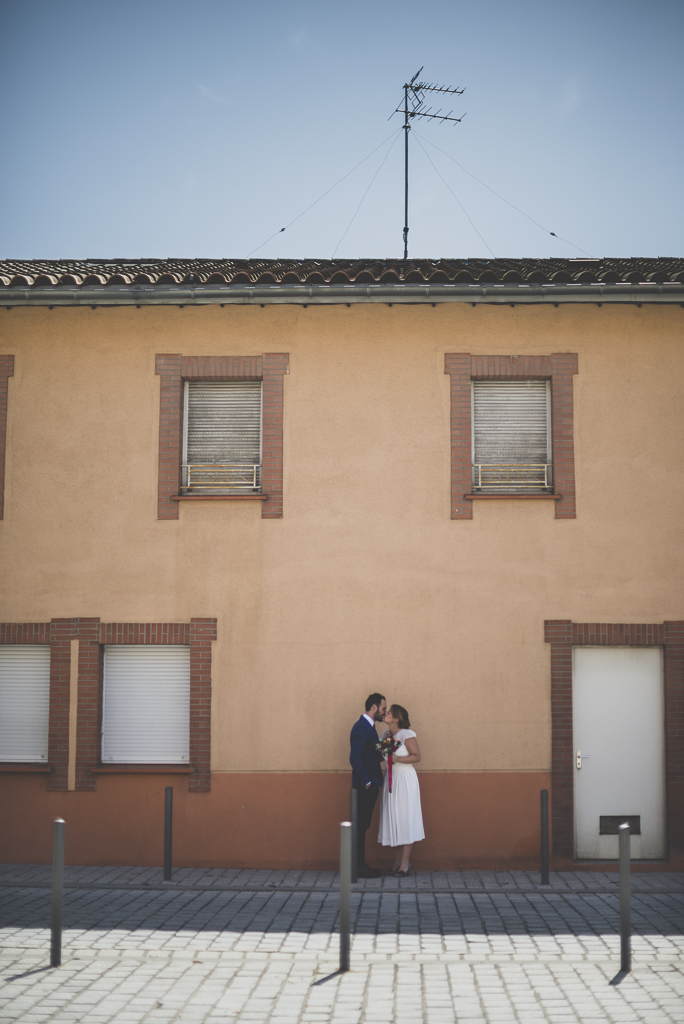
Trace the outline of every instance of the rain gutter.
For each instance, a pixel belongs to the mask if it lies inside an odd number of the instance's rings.
[[[235,286],[131,285],[73,287],[68,286],[14,287],[0,288],[0,306],[82,306],[203,305],[212,304],[260,305],[275,304],[318,305],[373,303],[388,304],[433,304],[454,302],[497,305],[590,303],[639,305],[643,303],[684,304],[684,283],[644,283],[640,284],[556,284],[512,285],[388,284]]]

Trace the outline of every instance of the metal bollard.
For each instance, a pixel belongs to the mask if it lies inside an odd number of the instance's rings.
[[[541,790],[541,885],[549,885],[549,824],[548,801],[548,790]]]
[[[50,967],[57,967],[61,965],[63,895],[64,875],[64,849],[65,821],[61,819],[56,819],[53,824],[52,884],[51,929],[51,950]]]
[[[631,971],[631,833],[629,822],[619,826],[619,866],[620,888],[620,931],[621,953],[621,971],[626,973]]]
[[[350,814],[352,829],[351,879],[352,884],[358,882],[358,790],[352,787],[350,791]]]
[[[340,827],[340,895],[339,914],[340,950],[339,973],[349,972],[350,966],[351,896],[352,828],[352,822],[341,822]]]
[[[171,881],[172,871],[172,830],[173,808],[173,787],[165,787],[165,794],[164,836],[164,862],[163,875],[164,881]]]

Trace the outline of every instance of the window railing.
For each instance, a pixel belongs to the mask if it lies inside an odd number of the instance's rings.
[[[473,464],[473,486],[475,490],[504,492],[508,491],[515,492],[550,490],[552,486],[552,464],[516,463],[502,463],[500,464]]]
[[[257,464],[188,464],[183,466],[183,489],[190,491],[194,490],[235,491],[259,491],[261,484],[261,466]]]

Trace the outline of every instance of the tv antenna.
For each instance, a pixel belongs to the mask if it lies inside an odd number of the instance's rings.
[[[408,235],[409,229],[408,218],[409,148],[409,133],[411,129],[411,120],[416,117],[420,117],[447,122],[460,123],[465,114],[460,117],[452,117],[453,110],[446,115],[441,114],[442,108],[433,113],[431,107],[425,107],[425,93],[430,92],[460,95],[464,93],[465,89],[454,88],[416,81],[423,70],[422,66],[409,82],[404,84],[404,101],[403,110],[400,106],[392,113],[391,117],[396,113],[404,113],[405,151],[405,210],[403,234],[404,248],[404,259],[408,259]]]

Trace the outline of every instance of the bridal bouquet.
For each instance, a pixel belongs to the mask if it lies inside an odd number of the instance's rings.
[[[376,743],[376,748],[387,761],[388,781],[389,792],[392,793],[392,773],[393,755],[401,745],[401,741],[396,740],[390,732],[385,738]]]

